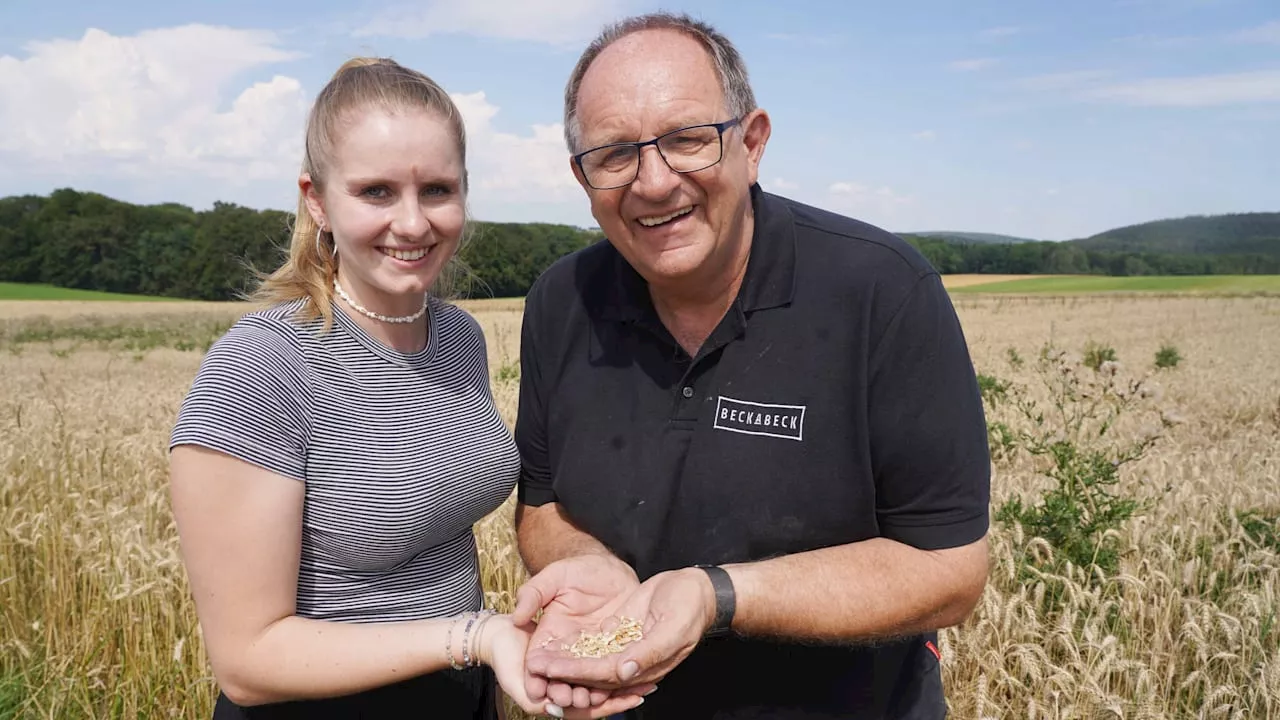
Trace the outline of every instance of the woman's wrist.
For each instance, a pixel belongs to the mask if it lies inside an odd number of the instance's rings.
[[[444,649],[448,666],[456,671],[464,668],[461,664],[463,654],[461,650],[462,636],[462,628],[466,621],[467,615],[450,619],[445,638]]]
[[[487,632],[489,622],[496,618],[493,610],[479,610],[465,613],[450,619],[445,634],[444,648],[447,665],[454,670],[464,670],[487,665],[491,653],[489,649],[491,634]]]
[[[484,623],[477,629],[476,642],[476,661],[482,665],[492,667],[493,663],[493,650],[494,642],[498,635],[511,627],[510,614],[493,614],[481,619]]]

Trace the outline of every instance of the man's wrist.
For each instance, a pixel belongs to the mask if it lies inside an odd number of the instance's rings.
[[[701,609],[702,623],[700,635],[705,636],[715,624],[716,608],[715,589],[708,574],[698,566],[690,566],[679,572],[687,575],[697,583],[701,591],[701,602],[699,606]]]
[[[620,558],[604,547],[591,553],[594,556],[600,558],[631,577],[638,585],[639,579],[635,569]]]
[[[704,574],[711,590],[709,605],[711,609],[710,618],[704,632],[704,637],[717,637],[729,634],[732,630],[732,623],[736,613],[736,593],[732,579],[727,571],[716,565],[695,565],[696,570]]]

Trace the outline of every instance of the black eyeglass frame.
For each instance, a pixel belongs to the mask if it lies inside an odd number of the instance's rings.
[[[573,161],[579,169],[586,183],[592,188],[598,190],[618,189],[632,184],[638,176],[643,159],[643,150],[646,146],[653,145],[668,168],[677,173],[686,174],[705,170],[718,164],[723,158],[724,143],[723,138],[725,131],[741,123],[742,116],[719,123],[710,123],[687,126],[673,130],[646,141],[624,142],[612,143],[592,148],[572,156]],[[719,146],[719,154],[715,161],[695,170],[675,170],[666,158],[659,143],[667,137],[686,131],[707,127],[716,129]],[[634,177],[624,183],[602,187],[592,184],[583,163],[583,159],[586,155],[600,150],[618,147],[635,147],[637,160]]]

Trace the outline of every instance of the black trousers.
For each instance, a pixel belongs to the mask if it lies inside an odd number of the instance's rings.
[[[213,713],[213,720],[348,720],[372,718],[392,720],[429,718],[443,720],[497,720],[496,706],[498,691],[492,672],[488,667],[460,671],[445,670],[352,695],[326,699],[293,701],[246,707],[238,706],[220,692]]]

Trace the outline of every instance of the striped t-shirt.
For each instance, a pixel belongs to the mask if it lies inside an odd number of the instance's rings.
[[[519,453],[494,404],[489,383],[484,335],[472,316],[456,307],[432,298],[428,345],[418,353],[400,353],[375,340],[335,303],[335,321],[326,335],[319,320],[302,322],[292,315],[301,304],[291,303],[245,315],[210,348],[181,407],[169,446],[201,444],[305,484],[296,613],[303,617],[352,622],[385,622],[453,615],[483,606],[473,525],[509,497],[520,471]]]

